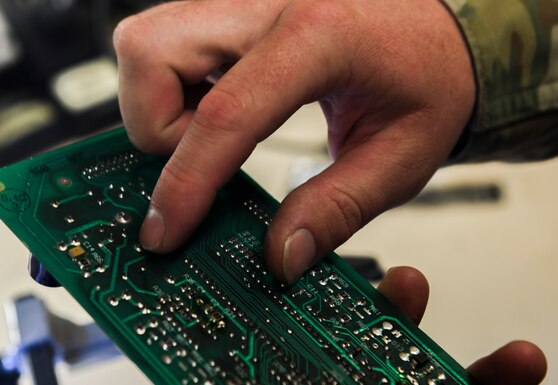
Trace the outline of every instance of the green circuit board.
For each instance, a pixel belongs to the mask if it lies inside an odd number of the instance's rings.
[[[166,160],[139,152],[129,143],[124,129],[118,129],[22,162],[0,170],[0,217],[63,286],[69,291],[119,347],[157,385],[217,384],[230,385],[261,384],[315,384],[462,385],[475,383],[467,372],[334,253],[329,255],[294,284],[289,286],[277,282],[266,270],[262,253],[263,238],[278,203],[241,171],[219,192],[212,210],[193,236],[177,251],[164,256],[149,255],[138,243],[138,232],[149,203],[151,193]]]

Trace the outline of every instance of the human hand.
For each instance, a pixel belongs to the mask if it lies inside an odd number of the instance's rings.
[[[508,344],[489,355],[477,361],[467,369],[480,384],[489,385],[532,385],[539,384],[545,376],[547,365],[544,355],[538,347],[528,342],[522,341],[516,341]],[[389,301],[400,309],[418,325],[425,311],[428,299],[429,291],[428,283],[423,275],[418,271],[409,267],[398,267],[390,270],[377,288]]]
[[[208,212],[217,190],[234,174],[260,141],[266,138],[303,104],[319,100],[327,119],[330,151],[335,160],[332,166],[291,193],[282,204],[269,229],[265,243],[267,265],[279,279],[293,281],[324,255],[341,244],[365,224],[386,210],[405,202],[418,193],[442,162],[446,160],[470,117],[475,97],[474,77],[467,48],[452,17],[438,0],[411,1],[370,0],[209,0],[176,2],[161,5],[122,22],[115,32],[114,40],[119,62],[121,111],[131,140],[143,151],[172,155],[157,184],[140,235],[143,247],[156,252],[169,252],[184,241]],[[231,67],[211,90],[200,88],[202,80],[224,66]]]

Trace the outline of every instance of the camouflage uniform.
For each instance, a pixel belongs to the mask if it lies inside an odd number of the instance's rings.
[[[443,0],[455,15],[469,45],[477,78],[477,105],[469,126],[452,156],[451,162],[480,161],[493,159],[512,160],[527,160],[542,159],[558,155],[558,0]]]

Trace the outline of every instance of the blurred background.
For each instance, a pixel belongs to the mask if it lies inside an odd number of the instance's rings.
[[[421,195],[408,204],[383,215],[367,226],[338,250],[339,254],[378,264],[369,279],[375,279],[388,268],[399,265],[412,265],[423,271],[431,282],[431,301],[422,328],[464,366],[513,339],[527,339],[539,344],[548,355],[549,373],[544,385],[558,384],[558,204],[556,200],[558,185],[558,159],[538,163],[512,164],[494,163],[451,167],[439,171]],[[53,147],[119,124],[117,68],[111,43],[112,31],[119,20],[148,6],[154,2],[139,0],[0,0],[0,167]],[[293,188],[328,165],[325,123],[318,105],[312,104],[301,109],[274,135],[258,147],[243,168],[280,200]],[[1,263],[0,268],[0,302],[12,310],[15,299],[30,294],[42,299],[48,312],[81,325],[92,321],[63,289],[52,289],[37,285],[27,273],[27,251],[4,225],[0,224]],[[142,384],[149,383],[127,359],[120,357],[85,365],[61,363],[56,367],[59,384],[131,383]],[[0,313],[0,352],[7,354],[17,346],[8,329],[11,310]],[[31,312],[27,315],[33,327],[40,328],[41,317]],[[37,379],[25,374],[19,384],[40,384]],[[363,272],[372,273],[369,263]]]
[[[119,119],[117,100],[117,72],[112,45],[112,31],[118,21],[126,15],[140,11],[154,1],[140,0],[0,0],[0,164],[4,165],[23,158],[68,139],[84,135],[115,124]]]

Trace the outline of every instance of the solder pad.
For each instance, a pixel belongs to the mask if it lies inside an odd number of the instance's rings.
[[[336,255],[331,254],[291,286],[279,285],[265,269],[262,253],[263,237],[278,203],[240,171],[218,194],[211,212],[188,242],[177,251],[165,256],[152,256],[139,246],[137,235],[154,186],[166,160],[141,153],[130,144],[123,129],[118,129],[0,170],[0,217],[90,314],[123,351],[158,385],[215,384],[388,384],[435,385],[474,384],[469,374]]]

